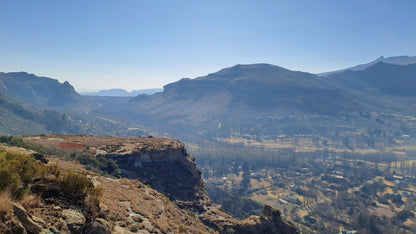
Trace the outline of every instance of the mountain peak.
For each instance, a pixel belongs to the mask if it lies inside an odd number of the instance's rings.
[[[320,76],[326,76],[342,72],[346,70],[355,71],[364,70],[379,62],[388,63],[386,64],[402,65],[415,64],[416,62],[416,56],[409,56],[405,55],[403,56],[399,56],[387,57],[381,56],[378,58],[368,63],[362,64],[356,66],[343,69],[330,72],[328,72],[317,74]]]

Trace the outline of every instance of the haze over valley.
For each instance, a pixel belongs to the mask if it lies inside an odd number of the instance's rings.
[[[21,121],[26,122],[38,127],[37,133],[61,133],[127,136],[132,135],[146,135],[167,136],[178,138],[191,145],[201,147],[222,143],[239,144],[244,146],[274,149],[296,147],[300,150],[315,150],[321,148],[330,148],[344,150],[358,149],[367,151],[378,150],[380,144],[387,148],[403,150],[403,138],[414,134],[413,125],[414,105],[409,105],[414,99],[414,86],[415,64],[401,65],[379,62],[363,70],[348,70],[325,76],[289,70],[278,66],[266,64],[236,65],[205,76],[192,79],[185,78],[173,83],[165,85],[163,92],[150,95],[140,94],[134,97],[114,96],[83,96],[77,93],[68,82],[60,83],[55,80],[26,73],[1,73],[0,77],[2,92],[4,115],[14,115]],[[25,134],[26,128],[16,129],[12,122],[2,125],[2,134]],[[50,126],[49,118],[55,118],[54,126]],[[397,61],[396,57],[384,59],[386,61]]]
[[[415,0],[287,1],[218,0],[206,1],[78,1],[21,1],[1,0],[0,9],[0,233],[141,233],[290,234],[300,233],[379,234],[416,233],[416,42],[416,4]]]
[[[344,193],[350,189],[362,190],[370,180],[377,184],[377,194],[370,195],[371,200],[383,199],[374,204],[382,213],[388,210],[382,206],[389,203],[388,180],[400,178],[411,183],[402,188],[395,182],[395,193],[403,191],[413,195],[416,191],[412,179],[415,175],[415,125],[416,120],[415,91],[416,63],[408,63],[406,57],[391,57],[359,69],[349,69],[324,75],[289,70],[275,65],[265,64],[235,65],[207,75],[191,79],[187,78],[165,85],[162,93],[140,94],[133,97],[105,95],[86,96],[78,94],[71,84],[23,72],[11,73],[0,73],[1,107],[2,122],[0,130],[2,135],[49,134],[53,133],[92,135],[169,137],[181,140],[196,158],[211,197],[233,215],[242,218],[260,211],[247,209],[242,212],[229,207],[229,197],[234,200],[251,198],[258,208],[258,202],[282,209],[284,215],[301,227],[302,231],[335,230],[341,219],[353,228],[370,228],[364,224],[357,224],[359,217],[370,221],[371,208],[362,208],[356,213],[341,212],[338,219],[329,220],[320,207],[335,196],[332,212],[337,212],[346,205],[338,204],[338,199],[353,199],[355,205],[350,205],[350,209],[356,209],[367,202],[359,193]],[[392,196],[393,215],[387,216],[386,227],[392,232],[397,229],[394,213],[408,212],[409,200],[398,202]],[[414,222],[411,212],[401,221]],[[296,206],[289,211],[287,204],[292,204]],[[155,185],[154,181],[146,179],[147,183]]]

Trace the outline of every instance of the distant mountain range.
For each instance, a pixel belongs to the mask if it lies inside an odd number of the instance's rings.
[[[365,64],[361,64],[353,67],[343,69],[330,72],[328,72],[317,74],[320,76],[326,76],[342,72],[348,70],[352,71],[356,71],[363,70],[377,63],[381,62],[389,64],[400,65],[416,64],[416,56],[400,56],[390,57],[384,58],[386,57],[382,56],[370,62]]]
[[[19,133],[19,127],[24,129],[25,121],[34,122],[46,128],[43,121],[33,121],[19,110],[31,110],[42,116],[43,111],[50,109],[57,111],[60,119],[66,119],[62,124],[49,129],[53,131],[71,131],[70,126],[79,126],[71,133],[121,135],[144,134],[144,130],[169,136],[180,136],[183,140],[194,143],[200,139],[213,142],[220,141],[249,144],[260,144],[265,141],[284,139],[279,144],[287,144],[294,138],[307,138],[317,146],[327,145],[333,147],[375,147],[374,138],[392,145],[403,135],[416,136],[415,122],[416,108],[416,64],[411,62],[414,57],[402,57],[384,58],[377,62],[361,65],[324,76],[291,70],[268,64],[236,65],[205,76],[193,79],[185,78],[165,86],[163,91],[151,95],[141,94],[134,97],[122,97],[128,92],[118,89],[100,92],[94,96],[80,96],[69,83],[60,83],[56,80],[24,73],[0,73],[0,91],[4,98],[3,104],[0,109],[9,114],[9,119],[13,119],[12,114],[24,119],[21,125],[12,128],[2,127],[14,134]],[[399,63],[404,65],[396,65],[391,63]]]
[[[315,142],[325,141],[337,147],[374,147],[375,143],[371,140],[374,128],[386,137],[416,134],[415,128],[402,114],[413,116],[416,112],[415,105],[407,105],[413,101],[415,90],[416,64],[396,65],[379,62],[364,70],[354,71],[347,70],[339,73],[323,77],[308,73],[291,71],[284,68],[268,64],[236,65],[205,76],[193,79],[185,78],[164,87],[164,92],[153,95],[140,95],[124,102],[117,101],[116,106],[110,99],[100,100],[104,104],[100,109],[94,110],[94,114],[124,121],[131,121],[155,130],[185,137],[186,141],[195,141],[195,139],[207,139],[211,141],[224,140],[231,142],[251,141],[256,142],[283,137],[289,139],[294,137],[319,138]],[[361,137],[356,136],[357,131],[362,133]],[[394,142],[389,138],[386,142]]]
[[[129,92],[124,89],[110,89],[106,90],[101,90],[97,92],[87,92],[81,93],[81,95],[90,96],[104,96],[123,97],[133,97],[142,94],[150,95],[161,92],[164,90],[162,89],[149,89],[137,90],[133,90]]]

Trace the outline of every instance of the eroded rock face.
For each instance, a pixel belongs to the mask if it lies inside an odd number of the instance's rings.
[[[53,135],[46,137],[34,137],[25,139],[39,144],[54,145],[66,149],[70,149],[98,157],[105,157],[115,160],[122,172],[122,176],[131,179],[139,179],[142,183],[150,185],[154,189],[164,194],[172,200],[175,200],[180,207],[193,210],[199,213],[205,211],[207,206],[210,202],[201,177],[201,173],[196,166],[195,159],[188,154],[183,143],[175,140],[164,138],[142,137],[110,137],[88,136],[62,135]]]
[[[114,154],[109,154],[107,157],[116,161],[122,171],[124,176],[131,179],[138,179],[144,183],[149,185],[153,188],[163,193],[171,199],[185,202],[192,203],[207,199],[207,195],[201,177],[201,173],[196,167],[194,159],[186,151],[183,144],[178,144],[163,150],[153,149],[141,149],[137,151],[122,155]]]

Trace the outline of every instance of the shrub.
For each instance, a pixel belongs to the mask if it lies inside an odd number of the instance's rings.
[[[94,187],[92,180],[85,175],[83,174],[77,173],[71,170],[68,171],[63,173],[60,179],[60,186],[63,191],[67,197],[76,199],[81,200],[85,199],[87,195],[93,191]]]
[[[7,215],[7,214],[12,212],[12,202],[10,196],[8,192],[3,191],[3,192],[0,193],[0,222],[3,222],[5,219]]]
[[[117,164],[114,160],[103,157],[95,157],[84,154],[82,154],[68,150],[61,149],[56,147],[47,147],[32,143],[25,142],[22,138],[18,137],[10,136],[0,136],[0,143],[4,143],[10,146],[16,146],[33,150],[41,154],[50,155],[54,155],[66,158],[74,159],[83,165],[89,170],[93,171],[100,174],[105,174],[117,177],[120,177],[121,171]]]
[[[281,218],[281,211],[278,209],[272,209],[272,218],[275,220],[280,220]]]
[[[18,137],[10,136],[0,136],[0,143],[4,143],[8,145],[15,146],[23,147],[24,145],[23,139]]]
[[[35,171],[34,164],[32,164],[30,160],[30,156],[5,152],[2,153],[0,153],[0,192],[8,189],[11,194],[13,198],[21,198],[24,192],[23,190],[22,182],[28,182],[29,176],[33,176]]]
[[[241,196],[237,194],[232,194],[227,198],[223,200],[221,208],[227,213],[230,214],[234,217],[241,219],[244,219],[252,215],[259,215],[263,206],[257,202],[256,202],[252,200]]]
[[[0,192],[8,190],[12,198],[20,200],[23,198],[27,190],[29,183],[35,178],[47,178],[55,181],[58,186],[62,189],[66,197],[78,200],[82,200],[89,196],[91,200],[98,204],[99,200],[98,199],[102,194],[102,190],[94,187],[93,181],[84,174],[78,173],[71,170],[62,173],[61,170],[56,164],[46,165],[38,162],[30,155],[8,152],[0,152]]]
[[[74,153],[70,156],[82,164],[85,165],[88,170],[91,170],[100,174],[106,174],[118,177],[121,175],[121,171],[118,167],[117,163],[114,160],[105,158],[106,157],[94,157],[84,154],[78,154]]]
[[[185,226],[181,225],[179,225],[179,233],[186,233],[187,232],[187,228]]]

